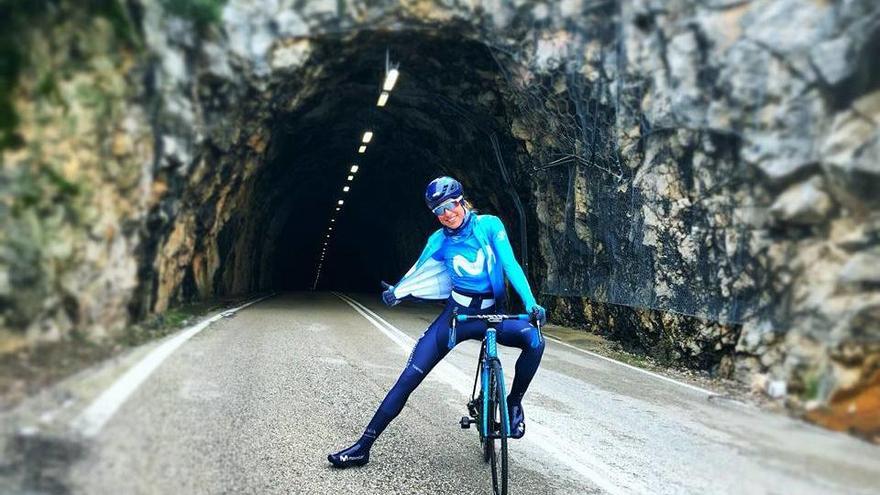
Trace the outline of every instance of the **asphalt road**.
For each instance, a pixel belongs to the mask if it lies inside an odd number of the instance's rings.
[[[235,317],[217,321],[179,347],[135,391],[85,447],[69,469],[67,486],[75,493],[102,494],[334,493],[347,494],[479,494],[491,492],[488,467],[481,462],[476,431],[458,428],[473,377],[479,344],[468,342],[457,347],[412,396],[404,410],[374,446],[368,466],[340,471],[329,467],[325,455],[356,440],[406,362],[410,347],[440,310],[430,305],[385,308],[372,296],[345,296],[326,293],[298,293],[277,296],[242,310]],[[511,442],[511,493],[617,493],[686,494],[723,493],[880,494],[880,447],[733,401],[710,398],[706,393],[621,366],[555,342],[548,342],[541,367],[525,400],[528,433],[524,439]],[[505,369],[512,375],[517,349],[500,348]]]

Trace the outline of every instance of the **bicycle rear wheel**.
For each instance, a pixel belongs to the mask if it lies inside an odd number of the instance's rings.
[[[508,420],[506,412],[506,398],[504,397],[503,376],[499,362],[495,361],[490,367],[489,380],[489,424],[490,436],[486,439],[485,450],[485,455],[491,467],[493,491],[496,495],[507,495],[508,469],[507,429],[502,425]],[[496,453],[495,445],[497,439],[499,447]]]

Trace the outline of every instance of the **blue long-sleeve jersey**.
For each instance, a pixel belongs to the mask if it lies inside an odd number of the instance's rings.
[[[397,298],[413,297],[423,299],[447,299],[452,288],[475,292],[492,292],[497,300],[504,300],[504,276],[508,279],[528,310],[537,304],[524,272],[514,256],[504,225],[498,217],[490,215],[476,215],[469,212],[462,226],[454,231],[439,229],[431,235],[419,259],[395,286],[394,293]]]

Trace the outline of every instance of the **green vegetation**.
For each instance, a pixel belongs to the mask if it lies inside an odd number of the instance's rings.
[[[14,217],[18,217],[28,210],[35,207],[43,209],[52,204],[61,204],[70,207],[70,201],[82,192],[81,185],[71,182],[47,164],[43,164],[33,169],[24,167],[12,171],[9,177],[8,187],[5,191],[12,200],[11,211]]]
[[[821,375],[818,370],[811,370],[803,375],[803,389],[800,395],[800,398],[805,401],[813,400],[819,398],[819,394]]]
[[[167,335],[191,323],[198,318],[207,314],[218,311],[228,306],[228,302],[216,301],[201,302],[186,304],[172,308],[160,314],[154,315],[138,323],[128,326],[117,338],[117,344],[127,347],[136,346],[157,338]]]
[[[222,8],[227,0],[160,0],[162,7],[168,12],[176,16],[193,21],[199,29],[203,29],[209,25],[213,24],[219,21]]]
[[[123,0],[82,0],[76,1],[54,0],[0,0],[0,150],[21,145],[21,139],[14,133],[19,121],[12,103],[12,95],[22,70],[33,62],[29,57],[28,37],[50,31],[53,25],[74,18],[91,19],[99,16],[108,20],[112,26],[115,34],[123,43],[133,47],[139,47],[141,43],[137,29],[133,24]],[[54,76],[46,75],[40,81],[37,88],[38,96],[53,98],[58,96]]]

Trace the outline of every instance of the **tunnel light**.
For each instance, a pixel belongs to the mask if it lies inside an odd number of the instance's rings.
[[[348,192],[350,189],[350,187],[348,186],[344,186],[343,188],[343,192]]]
[[[349,175],[347,178],[348,181],[352,181],[354,177],[353,175]]]
[[[361,145],[358,150],[358,153],[362,153],[361,154],[365,153],[366,149],[366,147],[365,145]]]
[[[340,211],[340,208],[338,207],[337,206],[336,211]]]
[[[333,228],[332,227],[331,225],[329,228],[328,226],[328,230],[331,230],[331,232]]]
[[[359,167],[358,165],[353,165],[350,170],[352,174],[353,173],[356,173],[358,171]]]
[[[386,77],[383,86],[383,90],[390,92],[394,87],[399,75],[399,70],[392,68],[386,73]]]
[[[331,222],[335,222],[335,219],[331,219]]]
[[[338,205],[340,205],[340,206],[344,204],[344,200],[340,200],[342,199],[338,200]]]
[[[383,91],[380,95],[376,105],[379,107],[384,107],[388,100],[389,94],[388,92]]]
[[[362,142],[366,144],[370,142],[373,136],[373,132],[371,131],[365,131],[362,138]]]

